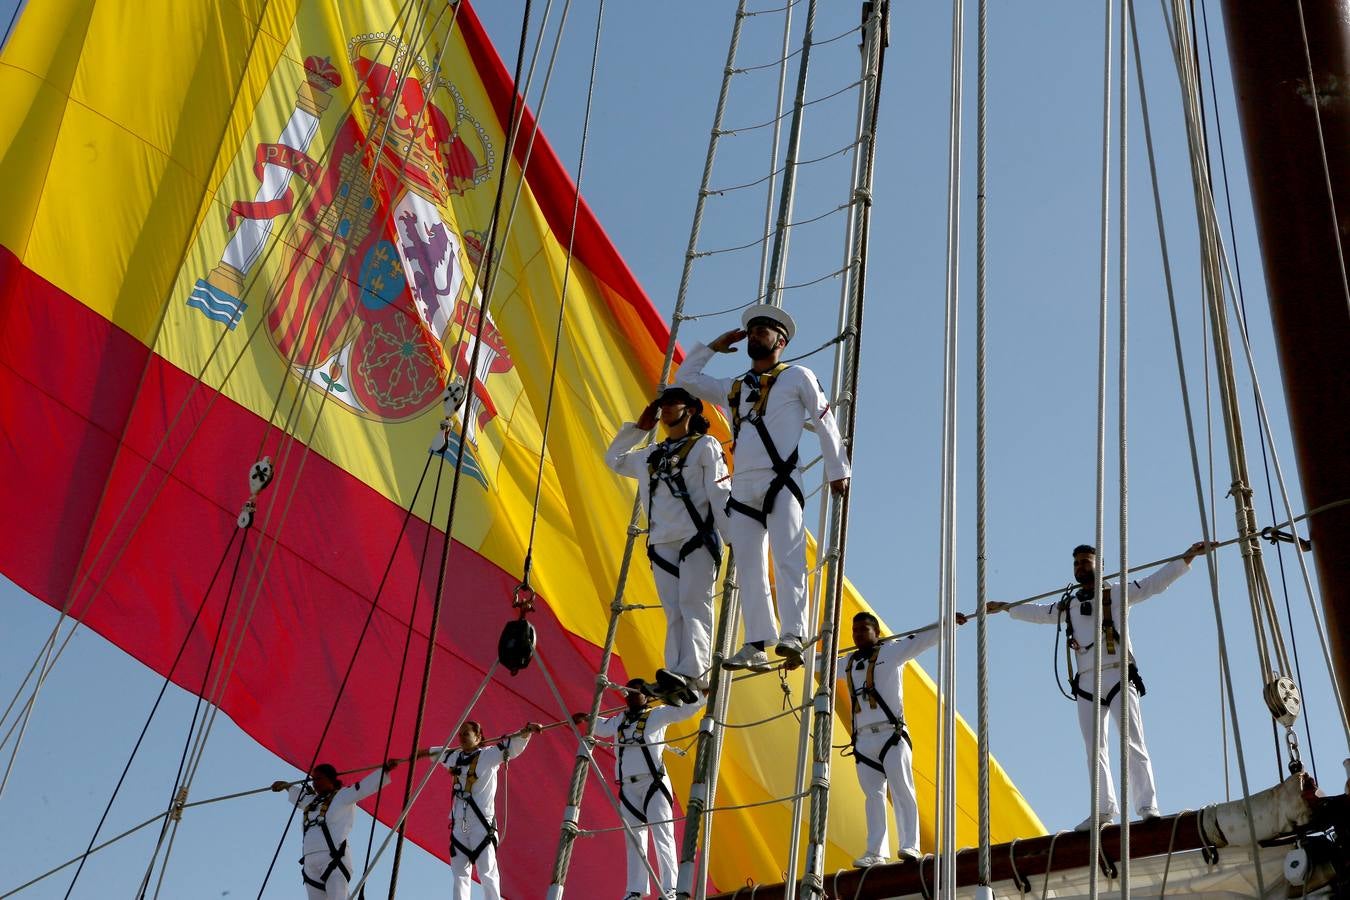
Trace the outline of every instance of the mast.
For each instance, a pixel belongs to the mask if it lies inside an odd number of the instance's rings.
[[[1345,252],[1350,246],[1350,106],[1343,95],[1350,80],[1350,29],[1339,0],[1301,0],[1295,3],[1270,3],[1263,0],[1223,0],[1229,51],[1277,345],[1306,508],[1311,511],[1350,497],[1350,470],[1344,463],[1350,440],[1350,383],[1344,357],[1350,345],[1350,292],[1347,288]],[[1335,673],[1343,697],[1350,689],[1350,508],[1349,504],[1314,514],[1309,523]]]

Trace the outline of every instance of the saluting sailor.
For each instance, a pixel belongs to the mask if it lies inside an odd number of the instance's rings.
[[[724,664],[727,668],[763,671],[772,667],[764,648],[771,643],[792,668],[800,664],[804,640],[810,635],[806,605],[806,552],[799,444],[804,426],[810,421],[820,443],[825,476],[836,495],[846,491],[851,473],[848,457],[826,398],[814,373],[806,367],[779,362],[780,355],[795,333],[795,323],[785,311],[771,305],[755,305],[742,314],[743,329],[726,332],[708,345],[697,344],[690,350],[674,382],[705,401],[725,403],[730,413],[736,453],[728,510],[727,535],[737,561],[746,645]],[[752,368],[737,378],[715,378],[702,373],[714,353],[729,353],[744,338]],[[778,618],[771,598],[768,565],[770,549],[773,556]]]
[[[707,434],[710,422],[702,415],[703,403],[681,387],[669,387],[643,411],[636,423],[624,423],[608,448],[605,462],[616,473],[638,479],[648,522],[647,550],[657,590],[667,618],[664,667],[656,672],[656,693],[675,705],[696,700],[695,691],[706,688],[710,666],[714,585],[723,554],[718,531],[725,530],[725,507],[730,495],[730,478],[719,442]],[[658,417],[667,438],[651,447],[634,448],[656,424]]]
[[[302,811],[302,878],[309,900],[348,900],[348,884],[352,874],[352,857],[347,840],[354,825],[356,804],[377,792],[389,782],[388,774],[398,762],[391,759],[379,769],[350,785],[344,785],[333,765],[324,762],[315,766],[307,783],[274,782],[270,787],[273,792],[286,791],[290,802]]]
[[[624,900],[638,900],[646,895],[649,887],[647,852],[649,831],[656,852],[662,897],[673,897],[676,883],[677,863],[674,832],[672,787],[664,765],[665,735],[669,726],[693,717],[704,706],[702,701],[679,707],[666,705],[651,707],[643,691],[642,679],[628,681],[627,708],[622,715],[598,718],[593,731],[594,737],[614,737],[616,746],[616,779],[619,785],[620,814],[627,827],[627,893]],[[573,715],[573,722],[580,727],[589,716],[579,711]]]
[[[1120,654],[1120,637],[1113,620],[1113,603],[1118,603],[1121,592],[1118,583],[1103,584],[1102,627],[1102,698],[1099,704],[1092,695],[1095,674],[1093,633],[1097,550],[1091,545],[1079,545],[1073,549],[1073,573],[1077,587],[1071,585],[1060,599],[1016,606],[1003,602],[989,602],[986,608],[991,614],[1006,610],[1013,619],[1044,624],[1066,623],[1066,642],[1076,657],[1077,672],[1070,679],[1087,756],[1089,777],[1095,763],[1100,781],[1099,816],[1101,824],[1109,823],[1120,813],[1111,772],[1108,747],[1108,713],[1119,729],[1123,702],[1129,722],[1128,768],[1137,812],[1144,819],[1159,817],[1156,783],[1144,737],[1139,698],[1146,692],[1132,656],[1123,660]],[[1164,591],[1187,571],[1194,558],[1208,550],[1204,542],[1195,542],[1182,555],[1146,578],[1130,581],[1127,602],[1133,605]],[[1102,721],[1099,745],[1092,751],[1094,714]],[[1094,817],[1090,815],[1076,827],[1085,831],[1093,826]]]
[[[473,868],[477,870],[485,900],[501,900],[500,879],[496,857],[499,838],[495,813],[498,768],[522,753],[532,735],[540,732],[543,727],[532,722],[493,746],[483,746],[482,724],[469,719],[460,727],[458,750],[438,745],[419,752],[418,757],[435,757],[453,776],[453,796],[449,821],[451,833],[452,900],[469,900]]]
[[[913,746],[904,718],[903,680],[904,664],[938,643],[939,628],[881,641],[879,620],[871,612],[860,612],[853,617],[852,632],[856,648],[846,661],[842,678],[847,681],[850,699],[851,743],[859,785],[864,795],[867,832],[866,852],[853,863],[860,868],[888,862],[888,820],[886,800],[888,786],[896,817],[900,858],[912,860],[920,858],[919,813],[912,770]],[[956,612],[956,623],[964,626],[968,617]]]

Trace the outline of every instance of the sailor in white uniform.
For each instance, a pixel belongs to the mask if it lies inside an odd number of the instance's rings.
[[[889,838],[886,794],[889,789],[898,827],[899,858],[906,859],[920,858],[919,813],[912,770],[913,746],[904,718],[903,677],[905,663],[937,644],[940,634],[939,628],[881,641],[879,621],[870,611],[855,614],[852,625],[855,650],[847,657],[841,678],[847,681],[850,699],[851,743],[860,788],[864,794],[867,829],[867,851],[853,863],[860,868],[887,863]],[[964,625],[968,617],[957,612],[956,623]]]
[[[639,480],[641,498],[648,517],[648,553],[658,594],[667,617],[664,668],[657,671],[656,692],[672,703],[694,702],[696,690],[706,688],[711,661],[714,586],[723,553],[718,532],[725,530],[726,504],[730,494],[730,478],[719,441],[707,434],[709,423],[702,415],[703,403],[681,387],[669,387],[645,410],[636,423],[624,423],[608,448],[605,462],[615,472]],[[655,425],[658,415],[667,437],[655,445],[635,449]]]
[[[837,495],[847,490],[851,467],[836,423],[817,377],[806,367],[779,363],[780,355],[795,333],[795,324],[786,312],[768,304],[747,308],[741,317],[745,329],[726,332],[708,345],[696,344],[689,352],[674,382],[704,400],[728,405],[735,443],[735,466],[728,509],[728,539],[735,554],[744,620],[744,647],[724,664],[727,668],[763,671],[772,667],[764,648],[772,642],[791,668],[800,664],[804,640],[810,635],[806,604],[806,563],[799,444],[804,426],[810,422],[819,440],[826,478]],[[753,364],[748,372],[736,378],[716,378],[702,373],[714,353],[731,353],[742,338]],[[778,614],[775,618],[767,567],[772,549]]]
[[[460,727],[458,749],[441,746],[429,748],[419,753],[419,757],[435,757],[453,776],[453,796],[450,815],[451,844],[452,900],[469,900],[473,868],[477,869],[484,900],[501,900],[499,871],[497,866],[496,851],[499,839],[495,813],[498,768],[523,752],[531,736],[542,730],[540,725],[532,723],[493,746],[484,746],[481,723],[469,720]]]
[[[1109,762],[1107,713],[1119,729],[1122,703],[1129,720],[1128,768],[1137,812],[1144,820],[1159,816],[1155,779],[1144,737],[1139,701],[1145,690],[1132,656],[1127,660],[1120,657],[1120,638],[1113,619],[1113,605],[1122,594],[1118,583],[1105,583],[1102,616],[1102,702],[1097,703],[1092,693],[1094,682],[1094,590],[1097,559],[1096,548],[1082,544],[1073,550],[1073,570],[1077,588],[1071,586],[1059,600],[1013,606],[1000,602],[989,602],[986,608],[991,614],[1006,610],[1013,619],[1044,624],[1066,623],[1068,645],[1075,652],[1077,673],[1070,679],[1087,756],[1089,777],[1095,764],[1101,786],[1098,808],[1100,824],[1109,823],[1120,813]],[[1204,541],[1189,546],[1181,559],[1171,561],[1149,577],[1129,581],[1128,602],[1132,606],[1163,591],[1188,571],[1192,559],[1208,550]],[[1101,741],[1093,751],[1094,714],[1102,720]],[[1077,828],[1082,831],[1093,827],[1094,816],[1089,815]]]
[[[620,813],[626,826],[627,864],[627,893],[624,900],[637,900],[646,896],[650,885],[647,861],[647,842],[649,832],[655,848],[662,897],[674,898],[678,863],[674,835],[672,787],[664,765],[665,735],[669,726],[693,717],[704,706],[702,701],[678,707],[667,705],[649,706],[643,692],[641,678],[628,681],[627,708],[621,715],[597,718],[593,732],[595,737],[614,738],[616,746],[616,779],[619,785]],[[575,713],[572,720],[580,727],[587,718],[587,713]]]
[[[334,766],[325,762],[315,766],[307,783],[274,782],[270,789],[276,792],[286,791],[292,805],[298,807],[302,815],[302,878],[309,900],[347,900],[349,883],[352,873],[352,857],[347,840],[354,825],[356,804],[377,792],[389,782],[388,774],[398,763],[390,759],[384,766],[350,785],[343,785]]]

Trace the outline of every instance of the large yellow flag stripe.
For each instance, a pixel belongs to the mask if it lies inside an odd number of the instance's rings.
[[[103,430],[148,459],[187,382],[200,376],[252,430],[294,408],[289,432],[306,440],[324,466],[303,475],[348,503],[407,507],[442,416],[441,389],[455,379],[473,382],[473,400],[455,410],[448,464],[463,456],[464,481],[452,528],[466,585],[519,577],[529,534],[567,252],[574,186],[528,116],[513,155],[505,150],[511,82],[468,5],[252,0],[155,4],[147,10],[85,0],[48,0],[27,10],[0,63],[0,179],[8,199],[0,227],[7,319],[24,314],[25,340],[77,368],[89,342],[130,340],[151,351],[143,365],[112,378],[123,392],[122,417]],[[531,579],[564,636],[589,660],[604,641],[634,490],[607,470],[600,454],[621,422],[644,404],[657,380],[667,332],[584,203],[570,270]],[[728,730],[717,805],[751,804],[794,793],[797,724],[790,716],[760,727]],[[790,823],[786,803],[718,815],[711,873],[723,885],[780,876]],[[346,548],[362,546],[371,505],[336,521],[318,508],[293,512],[284,527],[325,533],[322,552],[292,549],[311,568],[362,586],[377,564]],[[935,689],[913,665],[906,686],[921,810],[933,809]],[[850,772],[832,783],[830,866],[845,865],[863,844],[862,801]],[[659,613],[624,615],[616,644],[623,669],[642,674],[660,665],[664,631]],[[994,765],[992,834],[996,841],[1039,833],[1044,829],[1001,769]],[[494,200],[501,179],[508,208],[520,188],[510,229],[496,249],[499,271],[485,323],[475,316]],[[782,688],[767,676],[737,685],[732,722],[760,720],[780,708]],[[959,841],[975,841],[974,737],[961,725]],[[635,565],[625,591],[629,603],[656,602],[649,571]],[[501,616],[503,596],[464,598],[460,617]],[[175,477],[205,495],[220,476],[183,463]],[[62,408],[95,424],[97,396],[61,395]],[[420,523],[444,523],[449,491],[432,508],[424,493],[413,511]],[[42,581],[18,555],[0,561],[22,584]],[[9,344],[11,368],[39,371],[42,361]],[[436,637],[452,654],[481,656],[452,631]],[[288,756],[301,755],[261,724],[258,739]],[[688,783],[691,757],[671,760],[678,794]],[[125,646],[133,641],[111,617],[97,627]],[[539,810],[560,810],[563,781],[540,771],[557,797]],[[534,855],[542,858],[555,830],[540,821]],[[268,718],[268,699],[249,696],[257,721]],[[230,466],[245,466],[252,447],[235,447]],[[850,586],[845,615],[867,607]],[[33,592],[57,606],[67,598],[49,588]],[[33,376],[13,391],[44,392]],[[590,682],[570,687],[569,699],[587,694]],[[71,331],[79,310],[93,324]]]

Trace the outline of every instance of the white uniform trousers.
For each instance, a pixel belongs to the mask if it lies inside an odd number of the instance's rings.
[[[624,836],[627,853],[627,891],[646,897],[650,885],[647,850],[649,832],[655,848],[662,896],[673,896],[676,885],[678,860],[676,852],[672,806],[666,795],[659,790],[653,793],[649,802],[645,802],[653,783],[650,776],[641,776],[635,781],[625,781],[621,787],[624,798],[636,808],[643,810],[648,824],[644,824],[628,808],[628,803],[619,803],[623,822],[629,826]]]
[[[882,748],[895,733],[893,725],[887,723],[876,726],[860,726],[854,752],[874,762],[880,759],[885,770],[884,774],[862,762],[856,763],[858,781],[864,796],[867,831],[866,855],[889,857],[886,794],[889,789],[898,827],[898,843],[901,851],[919,852],[919,813],[912,770],[912,752],[909,742],[902,738],[881,760]]]
[[[652,565],[654,579],[667,621],[665,648],[665,667],[675,673],[702,679],[710,669],[713,620],[713,595],[718,566],[709,551],[700,545],[680,564],[679,553],[684,541],[652,544],[650,549],[662,559],[680,568],[678,578],[657,565]]]
[[[733,509],[729,511],[727,537],[735,555],[746,642],[776,642],[782,633],[808,637],[806,598],[806,545],[801,506],[787,488],[778,493],[766,527],[755,519]],[[765,494],[775,474],[770,470],[752,470],[734,475],[731,494],[733,499],[762,510]],[[775,619],[770,590],[768,559],[771,549],[773,558],[779,624]]]
[[[483,848],[475,863],[469,856],[457,847],[453,848],[453,854],[451,859],[452,885],[451,900],[471,900],[472,870],[476,867],[485,900],[501,900],[500,881],[496,858],[496,849],[490,841]],[[471,812],[465,822],[453,822],[454,836],[462,845],[475,849],[486,835],[486,830]]]
[[[1138,695],[1131,685],[1121,685],[1122,666],[1103,668],[1102,696],[1112,698],[1107,708],[1081,696],[1077,697],[1078,718],[1087,755],[1089,778],[1095,763],[1100,781],[1099,812],[1103,817],[1114,817],[1119,811],[1110,762],[1110,728],[1106,713],[1119,729],[1122,699],[1126,699],[1129,721],[1128,763],[1131,793],[1136,811],[1157,806],[1156,784],[1144,737]],[[1095,754],[1091,751],[1094,709],[1102,719],[1101,740]],[[1080,672],[1078,686],[1090,694],[1093,688],[1093,669]]]
[[[348,881],[339,869],[334,868],[322,889],[305,882],[308,900],[348,900]],[[332,857],[328,850],[306,854],[302,860],[303,874],[314,881],[323,881],[324,871],[332,861]],[[349,849],[343,856],[343,863],[352,872],[352,861]]]

